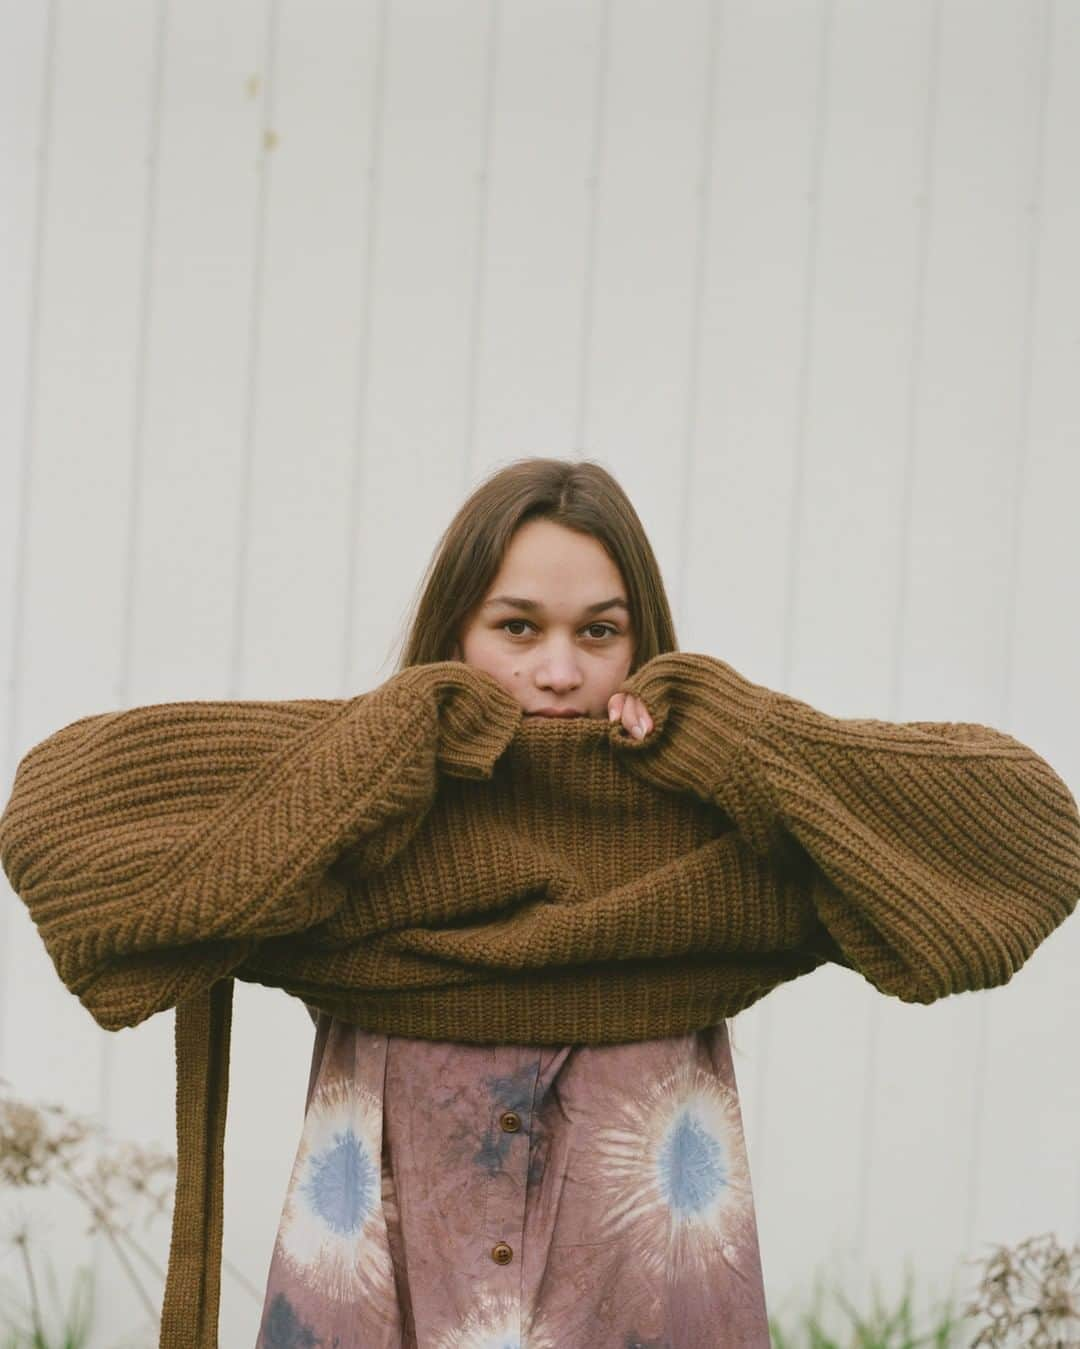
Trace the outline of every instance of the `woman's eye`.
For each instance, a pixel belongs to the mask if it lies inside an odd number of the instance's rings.
[[[587,625],[585,630],[589,631],[597,629],[601,630],[601,637],[617,635],[617,629],[612,625],[598,622]],[[514,624],[522,624],[527,627],[532,625],[527,620],[513,619],[504,621],[499,625],[504,631]],[[511,632],[507,635],[515,636],[524,635],[516,632]]]

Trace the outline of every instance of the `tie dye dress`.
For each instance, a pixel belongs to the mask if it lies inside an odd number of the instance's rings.
[[[604,1046],[473,1045],[375,1034],[318,1012],[304,1121],[272,1254],[256,1349],[743,1349],[767,1349],[770,1344],[752,1191],[726,1023],[673,1038]]]

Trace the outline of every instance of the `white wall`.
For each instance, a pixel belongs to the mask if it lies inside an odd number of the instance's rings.
[[[532,453],[599,459],[620,477],[644,519],[666,575],[683,648],[721,655],[749,676],[839,715],[986,721],[1028,741],[1079,791],[1080,261],[1080,4],[1048,0],[382,0],[0,1],[0,583],[4,782],[30,745],[79,715],[169,699],[345,696],[388,678],[405,613],[437,535],[467,490],[492,466]],[[854,973],[833,967],[779,990],[737,1020],[734,1034],[771,1311],[780,1315],[824,1262],[858,1299],[870,1275],[893,1287],[904,1258],[943,1287],[963,1258],[1043,1230],[1080,1237],[1080,919],[1059,928],[1007,987],[919,1007],[884,998]],[[22,1094],[93,1113],[120,1136],[173,1145],[172,1014],[107,1035],[61,986],[25,911],[4,884],[0,913],[0,1070]],[[301,1122],[312,1027],[302,1004],[270,989],[237,988],[227,1162],[226,1257],[261,1288]],[[102,1346],[138,1326],[140,1310],[108,1248],[95,1247]],[[225,1274],[221,1343],[253,1347],[259,1303]],[[60,1272],[89,1254],[82,1223],[57,1210],[48,1244]]]

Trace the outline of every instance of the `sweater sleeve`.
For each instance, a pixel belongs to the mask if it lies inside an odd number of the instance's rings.
[[[408,667],[373,690],[350,699],[165,703],[83,717],[31,748],[17,766],[12,792],[0,820],[0,861],[12,887],[26,904],[62,980],[107,1030],[132,1025],[207,988],[241,964],[253,945],[264,938],[301,931],[329,916],[345,895],[328,864],[347,846],[361,870],[381,867],[407,843],[435,794],[438,775],[487,778],[521,718],[521,706],[490,676],[455,660]]]
[[[1075,908],[1080,894],[1080,813],[1071,792],[1045,758],[1004,732],[979,724],[833,717],[793,697],[756,685],[717,657],[669,651],[643,665],[620,687],[641,697],[655,722],[647,737],[637,742],[614,727],[612,738],[636,773],[667,790],[687,791],[718,806],[757,853],[783,865],[805,858],[811,862],[810,891],[817,915],[848,963],[881,991],[909,1002],[930,1003],[948,994],[1003,985]]]

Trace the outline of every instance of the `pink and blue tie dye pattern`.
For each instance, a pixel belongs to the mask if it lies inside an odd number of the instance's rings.
[[[715,1349],[768,1349],[769,1339],[755,1212],[726,1024],[682,1036],[630,1044],[554,1047],[472,1045],[377,1035],[319,1014],[305,1119],[271,1261],[257,1349]]]

